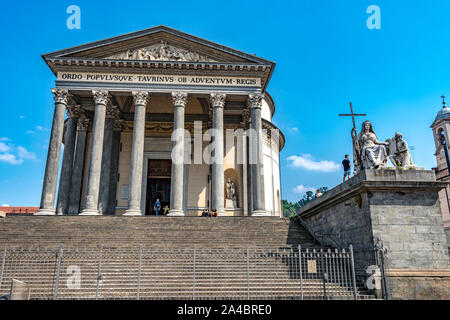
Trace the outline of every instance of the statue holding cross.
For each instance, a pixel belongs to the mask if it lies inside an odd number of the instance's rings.
[[[360,170],[356,170],[359,168],[360,164],[361,155],[360,154],[360,149],[358,145],[358,139],[356,127],[355,118],[357,116],[365,116],[368,114],[355,114],[353,111],[352,102],[350,102],[350,109],[351,113],[349,114],[339,114],[339,116],[350,116],[352,117],[353,127],[351,131],[351,133],[353,144],[353,159],[354,167],[353,165],[354,170],[354,174],[358,172]]]

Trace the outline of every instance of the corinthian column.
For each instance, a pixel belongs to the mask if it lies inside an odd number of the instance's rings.
[[[142,215],[141,206],[142,177],[145,129],[146,106],[149,100],[149,93],[145,91],[133,91],[132,94],[134,98],[135,106],[134,120],[132,144],[129,185],[128,208],[124,214],[126,216],[131,216]]]
[[[224,129],[223,114],[226,96],[225,94],[217,93],[211,93],[210,98],[213,111],[212,127],[213,131],[212,135],[214,148],[213,148],[211,157],[212,163],[211,165],[212,169],[212,177],[211,186],[212,192],[211,207],[216,209],[219,216],[225,216],[224,201],[224,140],[223,133]]]
[[[109,101],[109,93],[105,90],[93,90],[92,92],[94,97],[95,105],[94,117],[92,135],[92,142],[90,148],[89,168],[87,185],[85,199],[85,207],[79,215],[99,215],[98,208],[99,190],[102,159],[103,144],[105,121],[106,107]]]
[[[59,162],[61,147],[64,125],[64,119],[65,111],[69,97],[69,90],[57,88],[51,90],[54,95],[55,107],[49,145],[47,157],[46,166],[44,177],[42,193],[41,197],[40,208],[36,215],[55,215],[54,205],[56,186],[58,176]]]
[[[113,146],[113,136],[114,122],[118,119],[119,115],[119,108],[116,106],[108,106],[106,112],[106,119],[104,137],[103,151],[101,172],[100,185],[100,189],[99,202],[98,209],[100,214],[111,214],[111,212],[108,212],[109,199],[109,195],[111,188],[111,179],[110,181],[111,173],[112,154]]]
[[[184,163],[184,122],[185,106],[187,102],[188,95],[184,92],[172,92],[172,99],[174,106],[174,130],[172,136],[172,158],[171,187],[170,210],[168,215],[175,216],[182,216],[186,214],[183,211],[183,207]]]
[[[250,94],[248,98],[248,105],[251,110],[251,119],[250,142],[250,160],[252,184],[253,196],[253,209],[252,216],[266,216],[268,215],[265,209],[264,186],[263,148],[262,129],[261,109],[263,96],[262,94]]]
[[[83,112],[78,120],[77,127],[77,134],[72,176],[72,182],[70,190],[69,204],[68,215],[78,215],[79,213],[81,198],[81,194],[83,175],[85,156],[86,140],[90,122]]]
[[[73,167],[74,154],[76,137],[77,125],[78,120],[81,114],[81,109],[79,105],[69,105],[67,108],[68,117],[66,122],[67,126],[65,136],[64,151],[58,193],[56,212],[59,215],[68,214],[71,183],[72,179]]]

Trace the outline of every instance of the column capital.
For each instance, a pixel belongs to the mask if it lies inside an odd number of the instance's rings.
[[[248,96],[247,103],[248,105],[251,109],[256,108],[261,108],[262,104],[262,100],[264,96],[263,94],[259,93],[255,94],[249,94]]]
[[[113,126],[113,131],[119,131],[119,132],[123,131],[124,120],[118,119],[114,119]]]
[[[148,91],[132,91],[132,94],[134,99],[134,103],[137,105],[146,105],[150,99],[150,96]]]
[[[54,99],[55,103],[61,103],[67,105],[68,103],[68,101],[71,96],[71,95],[67,89],[59,88],[52,88],[51,90],[54,95]]]
[[[180,106],[185,107],[188,97],[188,93],[186,92],[172,92],[171,97],[172,95],[172,101],[175,107],[176,106]]]
[[[107,105],[109,101],[109,92],[106,90],[92,90],[92,93],[94,97],[95,104],[100,104]]]
[[[250,108],[244,108],[243,111],[242,115],[243,123],[246,124],[251,122],[251,113],[249,109]]]
[[[89,127],[90,120],[83,114],[82,113],[78,120],[77,125],[77,130],[80,131],[87,131]]]
[[[226,94],[222,93],[211,93],[210,96],[210,101],[213,108],[216,107],[221,107],[223,108],[225,104]]]
[[[106,118],[109,119],[117,119],[119,117],[120,111],[118,107],[116,106],[110,105],[112,106],[107,106],[106,111]]]
[[[80,118],[80,117],[82,114],[82,110],[80,105],[69,104],[67,107],[67,113],[69,118]]]

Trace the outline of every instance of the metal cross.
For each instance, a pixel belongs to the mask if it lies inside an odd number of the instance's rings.
[[[356,133],[355,115],[356,116],[365,116],[368,114],[355,114],[353,111],[352,103],[350,101],[349,105],[350,103],[350,107],[351,113],[349,114],[339,114],[339,116],[351,116],[352,118],[353,124],[353,128]]]

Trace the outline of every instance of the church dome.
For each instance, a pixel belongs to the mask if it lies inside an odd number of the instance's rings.
[[[443,99],[443,105],[441,109],[437,114],[436,119],[443,119],[450,118],[450,108],[447,108],[445,100],[445,96],[440,97]]]

